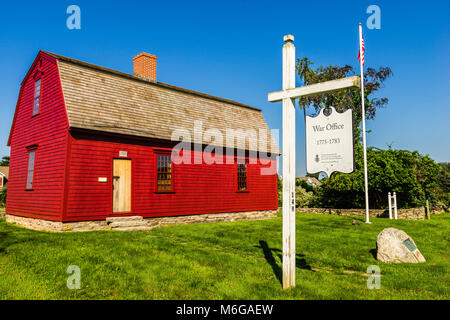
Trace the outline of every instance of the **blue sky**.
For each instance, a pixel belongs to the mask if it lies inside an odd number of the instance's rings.
[[[318,65],[337,64],[351,64],[357,71],[358,33],[358,22],[363,22],[366,48],[366,67],[390,66],[395,76],[388,80],[380,95],[388,97],[390,101],[386,108],[379,111],[375,120],[366,122],[368,129],[373,131],[367,137],[368,145],[384,148],[390,143],[394,148],[416,150],[429,155],[438,162],[450,161],[449,123],[450,61],[450,1],[285,1],[282,5],[276,1],[47,1],[2,2],[0,10],[0,67],[3,75],[0,79],[0,156],[10,154],[6,145],[20,84],[39,49],[46,50],[132,74],[132,57],[143,51],[158,55],[158,80],[167,83],[231,99],[260,108],[271,129],[281,128],[281,103],[267,103],[267,93],[281,89],[281,54],[283,36],[289,33],[295,36],[297,56],[307,56]],[[305,174],[303,113],[297,109],[297,175]],[[81,7],[81,30],[69,30],[66,26],[66,9],[71,3]],[[365,9],[373,3],[381,8],[381,30],[368,30],[365,24],[368,16]]]

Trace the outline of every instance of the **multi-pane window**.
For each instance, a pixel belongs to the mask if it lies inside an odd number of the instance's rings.
[[[247,189],[247,162],[241,163],[238,162],[237,167],[237,175],[238,187],[238,191],[246,191]]]
[[[27,172],[26,189],[33,189],[34,168],[35,166],[35,158],[36,150],[30,150],[28,156],[28,167]]]
[[[158,154],[157,157],[157,191],[172,191],[172,170],[171,155],[169,154]]]
[[[41,90],[41,79],[39,79],[35,81],[34,101],[33,108],[33,115],[35,115],[39,113],[39,109]]]

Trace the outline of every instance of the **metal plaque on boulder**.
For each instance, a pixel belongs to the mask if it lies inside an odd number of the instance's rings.
[[[417,250],[417,248],[413,242],[409,238],[403,241],[403,245],[405,245],[410,252],[413,252]]]
[[[310,174],[325,172],[329,177],[334,172],[351,173],[354,169],[354,154],[352,116],[352,110],[350,109],[342,113],[337,112],[334,107],[330,107],[331,113],[326,116],[325,109],[322,109],[318,116],[314,117],[306,116],[306,162],[307,172]]]

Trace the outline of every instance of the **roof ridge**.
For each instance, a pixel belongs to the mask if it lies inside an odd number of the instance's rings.
[[[182,92],[199,96],[205,98],[214,100],[249,109],[261,112],[261,109],[246,105],[236,101],[207,94],[200,92],[164,83],[158,81],[150,80],[134,75],[126,73],[116,70],[100,66],[79,60],[78,60],[64,56],[43,50],[39,51],[43,53],[51,56],[57,59],[67,62],[75,64],[113,74],[149,84],[151,85],[155,85],[166,88]]]

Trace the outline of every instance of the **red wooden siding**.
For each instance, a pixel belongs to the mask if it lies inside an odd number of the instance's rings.
[[[261,164],[249,164],[247,170],[247,180],[248,192],[237,192],[237,169],[236,164],[216,164],[212,165],[182,164],[173,166],[173,192],[163,193],[158,193],[156,187],[156,155],[154,146],[140,145],[97,140],[73,139],[71,143],[71,154],[67,206],[67,210],[64,221],[73,221],[103,219],[112,215],[112,166],[114,158],[119,158],[119,151],[128,151],[127,158],[132,160],[132,210],[131,215],[140,215],[147,217],[201,214],[210,213],[229,212],[277,209],[277,187],[275,169],[273,175],[260,175]],[[107,183],[97,181],[99,177],[107,177]]]
[[[65,153],[66,149],[68,124],[56,59],[40,52],[22,84],[11,131],[9,143],[11,147],[10,176],[8,184],[7,213],[16,215],[54,220],[60,220],[63,206],[63,199],[65,164]],[[27,147],[37,144],[33,185],[33,190],[26,190],[28,155]],[[42,77],[39,113],[33,117],[33,110],[36,74],[39,70],[43,72]]]

